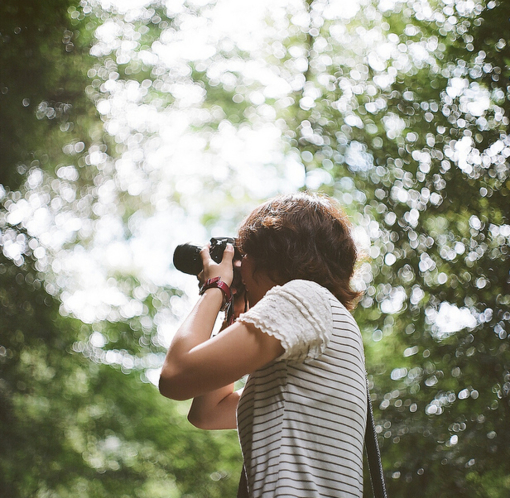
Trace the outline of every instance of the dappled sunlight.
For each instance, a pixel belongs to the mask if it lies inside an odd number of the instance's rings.
[[[503,444],[500,433],[510,391],[510,375],[507,363],[510,310],[508,279],[510,167],[507,43],[495,12],[509,12],[504,1],[454,0],[259,1],[211,0],[83,0],[66,13],[71,29],[58,36],[58,48],[38,47],[39,52],[24,64],[55,60],[48,88],[32,93],[11,83],[0,88],[12,117],[27,115],[25,144],[19,146],[20,124],[6,129],[8,167],[14,172],[0,184],[0,278],[10,282],[0,293],[0,302],[8,324],[8,342],[0,344],[0,366],[12,362],[50,389],[52,381],[70,399],[87,394],[93,400],[77,409],[77,420],[91,426],[108,417],[110,426],[135,410],[124,390],[156,386],[166,347],[197,297],[197,279],[174,270],[172,252],[181,243],[203,244],[212,236],[234,236],[241,220],[259,202],[275,195],[306,189],[333,195],[349,214],[361,256],[352,286],[364,293],[355,312],[365,343],[369,380],[384,457],[395,495],[410,496],[421,482],[430,496],[486,492],[499,498],[510,488],[487,471],[486,465],[496,469]],[[96,476],[130,469],[137,480],[149,466],[152,474],[138,496],[182,496],[179,480],[188,482],[181,467],[195,468],[188,454],[202,452],[201,443],[165,439],[161,446],[124,439],[119,428],[90,437],[67,425],[69,444]],[[50,394],[29,395],[30,377],[0,386],[0,393],[15,392],[18,405],[32,415],[51,412]],[[217,454],[207,465],[203,497],[213,498],[233,484],[230,473],[219,467]],[[60,380],[57,365],[67,350],[84,362],[65,380]],[[24,33],[20,23],[4,40],[8,51]],[[161,425],[144,412],[162,435],[175,421]],[[55,315],[34,325],[55,303]],[[194,493],[192,475],[185,492]],[[230,469],[239,463],[229,454]],[[152,407],[152,390],[144,401]],[[167,445],[179,458],[165,454]]]

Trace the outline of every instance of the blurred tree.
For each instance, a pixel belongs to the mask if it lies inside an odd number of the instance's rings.
[[[33,2],[2,2],[0,9],[0,33],[2,44],[0,63],[3,68],[0,77],[0,183],[15,189],[20,186],[27,171],[34,166],[52,170],[64,156],[54,143],[51,158],[47,153],[47,146],[62,139],[65,134],[88,136],[91,131],[88,116],[97,114],[83,90],[86,79],[87,48],[92,30],[87,31],[84,25],[73,27],[73,21],[68,14],[68,9],[74,9],[79,2],[64,0],[51,0],[45,3]]]
[[[0,29],[3,45],[1,53],[0,156],[0,305],[0,495],[11,498],[33,496],[166,496],[222,497],[235,494],[240,467],[236,433],[217,435],[196,430],[187,423],[183,410],[163,399],[144,374],[147,367],[157,367],[160,361],[154,354],[162,349],[149,342],[152,324],[143,328],[137,319],[92,326],[59,314],[58,286],[52,278],[50,255],[56,257],[64,244],[87,243],[87,237],[73,231],[54,245],[55,237],[40,235],[47,221],[43,215],[27,231],[12,209],[20,204],[47,212],[58,227],[58,217],[74,211],[74,218],[95,218],[93,207],[98,201],[98,170],[89,160],[91,152],[108,150],[94,104],[85,93],[91,61],[88,55],[94,31],[101,19],[92,14],[89,6],[57,0],[44,3],[1,2]],[[147,291],[144,302],[149,316],[161,305],[162,293],[153,296]],[[153,354],[143,364],[132,359],[144,347]],[[141,283],[128,276],[123,280],[138,287]],[[176,290],[168,289],[167,300]]]
[[[153,385],[140,382],[140,373],[102,364],[98,360],[97,349],[89,339],[92,330],[77,320],[59,317],[58,302],[44,291],[30,255],[26,254],[24,263],[18,267],[2,256],[0,263],[0,399],[1,403],[0,418],[0,483],[2,495],[10,498],[42,495],[98,497],[105,496],[180,496],[187,494],[203,497],[233,495],[240,466],[238,454],[228,449],[238,442],[235,433],[220,436],[196,430],[188,424],[183,413],[164,400]]]
[[[463,2],[459,1],[363,3],[358,15],[345,25],[328,19],[326,2],[310,1],[305,25],[295,27],[295,36],[284,41],[286,51],[301,56],[302,87],[294,93],[294,106],[287,111],[289,146],[298,151],[310,177],[325,169],[331,177],[322,188],[353,207],[355,221],[366,226],[375,243],[370,251],[372,275],[365,275],[366,294],[356,315],[367,341],[367,366],[375,385],[374,396],[390,495],[419,496],[506,496],[509,491],[509,434],[506,427],[510,409],[510,359],[508,337],[510,314],[509,244],[510,240],[510,175],[507,158],[510,154],[508,85],[510,52],[508,46],[510,6],[507,2]]]

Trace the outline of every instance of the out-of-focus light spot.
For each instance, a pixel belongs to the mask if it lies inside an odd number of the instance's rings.
[[[382,120],[385,127],[388,138],[393,139],[400,135],[405,128],[405,123],[403,119],[396,115],[389,112]]]
[[[383,313],[391,314],[399,312],[402,309],[406,296],[405,290],[401,287],[396,287],[391,290],[389,298],[385,299],[381,302],[380,308]]]
[[[414,346],[412,347],[406,348],[403,354],[404,357],[409,357],[414,355],[418,353],[419,349],[418,346]]]
[[[407,368],[395,368],[397,369],[393,369],[390,375],[390,376],[392,380],[398,380],[403,378],[407,376]]]
[[[373,167],[373,157],[370,153],[366,152],[366,146],[356,141],[352,141],[349,145],[346,154],[345,161],[353,171],[367,171]]]
[[[442,413],[442,409],[439,404],[435,399],[433,402],[426,407],[425,412],[428,415],[439,415]]]
[[[31,189],[35,189],[41,185],[43,181],[43,173],[40,169],[36,168],[36,169],[31,170],[27,180],[28,185]]]
[[[340,19],[347,20],[352,18],[356,15],[360,8],[360,0],[355,0],[350,2],[346,2],[342,0],[333,0],[328,2],[324,10],[323,14],[326,19]]]
[[[385,257],[385,263],[386,265],[391,266],[396,262],[396,258],[394,254],[392,253],[387,253]]]
[[[314,190],[318,190],[322,185],[327,185],[332,184],[332,178],[330,174],[326,171],[322,169],[317,169],[311,171],[307,173],[306,178],[306,184],[307,188]]]
[[[446,283],[448,279],[448,277],[445,273],[441,272],[443,273],[439,273],[437,278],[438,282],[438,283],[442,285]]]
[[[106,338],[100,332],[96,331],[94,332],[93,332],[89,339],[92,346],[99,348],[101,348],[105,346],[106,342]]]
[[[99,113],[105,115],[109,113],[111,109],[111,106],[109,101],[107,100],[102,100],[97,103],[96,107]]]
[[[58,177],[65,180],[71,181],[76,181],[79,177],[79,176],[78,172],[74,166],[70,165],[71,166],[65,166],[58,168],[57,172],[56,172]]]
[[[349,115],[345,117],[345,122],[350,126],[358,127],[359,128],[363,128],[363,123],[360,117],[355,115]]]
[[[476,319],[468,308],[459,308],[447,302],[442,302],[438,312],[433,312],[429,315],[431,320],[437,325],[438,329],[437,336],[442,337],[454,333],[465,328],[473,328],[478,324]]]
[[[153,385],[158,386],[159,384],[159,380],[161,373],[161,368],[156,368],[158,369],[149,369],[145,371],[145,374],[147,378]]]
[[[382,339],[383,335],[381,330],[376,330],[372,335],[372,339],[374,342],[378,342]]]

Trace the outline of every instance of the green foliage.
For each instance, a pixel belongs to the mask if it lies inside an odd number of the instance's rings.
[[[53,496],[221,497],[235,494],[241,465],[236,434],[232,432],[219,435],[196,430],[185,420],[186,407],[164,400],[145,376],[146,365],[153,366],[162,348],[151,341],[152,321],[141,323],[140,317],[91,325],[66,316],[56,296],[58,284],[47,263],[51,249],[25,231],[21,223],[10,216],[11,208],[19,201],[45,207],[56,216],[74,211],[75,216],[96,218],[99,172],[90,162],[90,153],[107,150],[93,103],[87,95],[91,62],[88,55],[94,29],[101,20],[85,7],[78,7],[72,2],[55,1],[43,4],[6,2],[1,5],[0,28],[4,47],[0,55],[2,64],[1,153],[0,223],[0,335],[0,486],[2,497]],[[149,318],[175,294],[175,289],[144,289],[136,277],[118,277],[127,294],[137,287],[144,294],[143,305]],[[103,334],[108,344],[103,351],[93,345],[94,333]],[[105,352],[127,361],[127,366],[106,361]],[[143,353],[153,358],[134,367],[133,357]],[[87,243],[87,233],[79,233],[80,243]],[[67,240],[68,244],[76,241],[77,234]]]
[[[507,77],[502,77],[508,60],[507,30],[510,11],[507,3],[476,4],[471,11],[463,10],[463,2],[438,2],[427,15],[418,2],[407,2],[382,15],[369,3],[357,20],[342,28],[343,41],[336,44],[326,35],[339,27],[334,23],[324,23],[305,44],[309,67],[298,113],[300,124],[293,129],[289,143],[313,169],[327,164],[333,180],[322,188],[345,200],[345,177],[350,177],[361,198],[353,218],[362,224],[367,216],[373,233],[371,276],[366,279],[366,294],[356,315],[367,341],[367,366],[374,385],[374,398],[390,495],[413,496],[419,487],[423,496],[507,496],[508,430],[510,361],[508,339],[509,303],[509,217],[508,120]],[[395,46],[396,51],[385,60],[377,60],[376,49],[368,54],[368,64],[356,57],[357,46],[346,48],[357,31]],[[332,59],[331,80],[325,80],[323,67],[316,70],[319,47]],[[460,323],[456,308],[470,311],[470,325]],[[315,87],[322,96],[312,104],[303,100]],[[428,58],[416,61],[417,47],[427,47]],[[436,323],[440,309],[450,322],[442,327]],[[482,111],[469,101],[478,102],[487,94],[487,106]],[[380,84],[382,76],[394,81],[391,85]],[[487,474],[498,482],[488,487]]]
[[[240,464],[236,433],[206,433],[192,429],[185,420],[186,404],[166,402],[147,380],[148,370],[159,367],[163,352],[157,326],[179,315],[183,292],[163,283],[156,284],[134,270],[107,269],[105,279],[135,309],[103,303],[87,323],[71,318],[65,294],[71,286],[61,270],[64,248],[77,254],[95,246],[102,220],[119,220],[113,242],[129,242],[144,223],[160,211],[195,213],[207,228],[231,229],[253,204],[230,155],[203,172],[198,193],[187,195],[185,187],[194,175],[178,177],[187,166],[177,162],[157,169],[150,154],[168,146],[157,122],[174,123],[189,113],[187,126],[205,157],[219,151],[218,138],[228,129],[231,138],[251,130],[277,130],[283,149],[263,167],[281,177],[289,157],[304,168],[307,188],[335,195],[371,240],[358,284],[366,292],[355,314],[364,335],[376,417],[390,496],[469,496],[501,498],[508,495],[510,358],[509,347],[510,287],[509,79],[508,2],[447,0],[374,2],[367,0],[337,16],[326,1],[310,1],[268,11],[267,29],[258,46],[239,45],[222,33],[209,56],[164,60],[194,22],[205,30],[217,4],[169,6],[156,2],[130,13],[100,10],[94,3],[53,0],[44,4],[4,2],[0,8],[0,31],[3,43],[0,106],[0,182],[12,189],[3,196],[0,214],[0,244],[5,255],[0,263],[0,486],[8,496],[234,496]],[[51,214],[56,225],[76,226],[65,237],[40,233],[19,213],[28,205]],[[125,122],[138,112],[151,117],[129,126]],[[116,93],[127,93],[122,110],[114,109]],[[94,30],[108,24],[106,35]],[[267,182],[267,192],[279,189]]]
[[[90,118],[95,116],[95,110],[86,97],[83,91],[86,74],[82,66],[87,63],[87,33],[84,24],[73,26],[73,20],[68,17],[68,10],[75,10],[76,2],[67,0],[51,0],[47,2],[2,2],[0,9],[0,35],[2,42],[2,49],[0,53],[0,63],[3,69],[0,76],[0,183],[15,189],[22,183],[24,174],[33,166],[54,170],[58,162],[65,162],[65,156],[57,151],[65,136],[71,142],[76,135],[90,144],[89,134],[93,129]]]
[[[3,256],[0,262],[0,403],[0,437],[2,444],[0,455],[0,485],[5,496],[13,497],[38,496],[78,496],[91,497],[116,496],[175,496],[218,497],[234,495],[240,470],[239,454],[229,449],[237,445],[236,433],[218,435],[193,429],[185,418],[183,408],[164,400],[150,383],[140,381],[140,371],[129,372],[90,360],[74,351],[80,348],[78,338],[91,335],[91,330],[77,320],[58,316],[59,303],[44,291],[30,258],[27,254],[26,262],[18,268]]]

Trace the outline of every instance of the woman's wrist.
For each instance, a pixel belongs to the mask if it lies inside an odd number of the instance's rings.
[[[209,279],[204,283],[200,289],[199,294],[202,295],[206,292],[215,289],[221,291],[223,297],[221,309],[222,310],[226,309],[232,301],[233,297],[230,286],[225,283],[220,277],[216,277]]]

